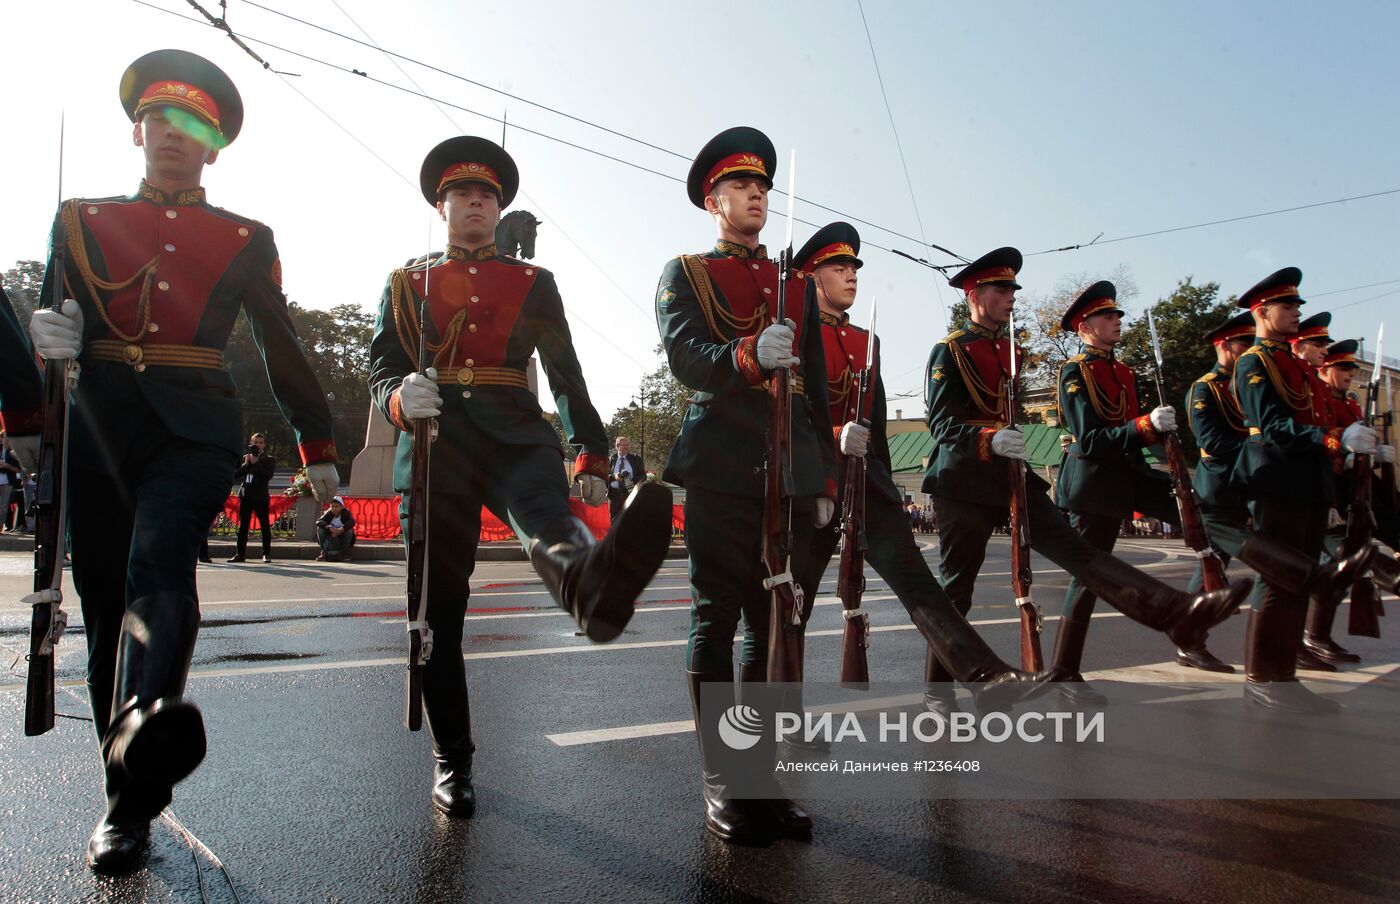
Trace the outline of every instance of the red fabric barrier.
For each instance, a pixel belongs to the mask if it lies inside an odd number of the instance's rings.
[[[277,495],[270,498],[269,509],[269,520],[274,522],[291,509],[295,498]],[[231,494],[225,501],[224,513],[231,524],[239,525],[239,497]],[[250,517],[251,524],[256,525],[259,520],[255,515]]]

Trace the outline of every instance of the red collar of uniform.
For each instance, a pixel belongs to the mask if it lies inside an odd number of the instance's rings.
[[[497,256],[496,244],[492,243],[472,251],[453,245],[448,246],[445,255],[448,259],[459,260],[486,260]]]
[[[752,250],[745,245],[721,239],[716,242],[715,252],[728,256],[746,258],[768,259],[768,253],[765,246],[761,244]]]

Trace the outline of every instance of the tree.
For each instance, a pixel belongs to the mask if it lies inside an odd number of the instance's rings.
[[[363,447],[370,401],[368,389],[369,345],[375,318],[355,304],[340,304],[328,310],[312,310],[289,301],[288,311],[308,360],[326,397],[332,414],[332,435],[339,455],[338,464],[342,479],[348,479],[350,462]],[[225,349],[225,363],[232,375],[243,404],[245,433],[264,432],[284,464],[296,464],[294,433],[284,419],[272,393],[260,352],[255,344],[245,315],[239,316]]]
[[[45,263],[38,261],[17,261],[14,267],[4,272],[3,277],[4,289],[14,308],[20,324],[27,331],[28,322],[35,308],[39,306],[45,269]]]
[[[1190,385],[1215,364],[1215,352],[1202,337],[1234,313],[1235,297],[1219,299],[1219,284],[1215,282],[1195,285],[1189,276],[1179,282],[1172,294],[1157,301],[1152,308],[1163,353],[1163,387],[1166,404],[1177,407],[1183,440],[1191,444],[1185,411],[1181,408]],[[1154,364],[1147,319],[1145,312],[1124,330],[1119,349],[1119,358],[1139,374],[1139,401],[1144,410],[1157,406],[1156,388],[1152,378]]]
[[[659,473],[663,468],[678,434],[692,393],[677,381],[666,364],[643,376],[631,403],[615,411],[607,426],[608,434],[613,439],[622,434],[631,440],[634,452],[642,456],[646,469]],[[659,344],[654,351],[660,356],[664,352]]]

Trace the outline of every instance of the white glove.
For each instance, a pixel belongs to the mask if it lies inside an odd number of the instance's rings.
[[[40,435],[27,435],[25,436],[12,436],[8,437],[9,444],[19,462],[22,470],[27,471],[37,471],[41,442]]]
[[[856,422],[848,422],[843,426],[839,436],[838,446],[841,453],[848,456],[863,457],[867,454],[869,443],[870,432],[868,428]]]
[[[407,420],[416,420],[441,415],[442,400],[436,381],[438,375],[436,369],[429,367],[425,373],[413,373],[404,378],[400,391],[400,402],[403,415]]]
[[[43,308],[36,310],[31,317],[30,334],[34,350],[43,359],[61,360],[78,357],[82,347],[83,318],[80,306],[75,300],[67,299],[63,303],[59,311]]]
[[[821,528],[827,525],[833,517],[835,508],[835,502],[831,499],[823,496],[815,498],[816,505],[813,517],[813,523],[815,527]]]
[[[790,319],[786,319],[783,324],[770,325],[760,334],[756,344],[756,354],[761,368],[768,371],[799,365],[800,360],[793,352],[795,337],[795,323]]]
[[[1351,452],[1364,455],[1372,455],[1377,450],[1377,440],[1375,430],[1362,422],[1357,421],[1346,428],[1342,435],[1342,446]]]
[[[592,474],[579,474],[576,478],[580,485],[584,502],[590,506],[599,506],[607,499],[607,483],[604,479]]]
[[[1178,427],[1174,408],[1170,406],[1162,406],[1151,410],[1149,417],[1150,422],[1155,431],[1161,433],[1168,433],[1177,431]]]
[[[1003,457],[1012,459],[1027,460],[1028,456],[1026,451],[1024,435],[1017,428],[1006,428],[996,432],[992,437],[991,446],[993,454]]]
[[[1374,456],[1374,460],[1376,464],[1395,464],[1395,447],[1387,444],[1378,444]]]
[[[306,466],[306,474],[312,490],[314,498],[321,503],[328,504],[338,491],[340,484],[340,479],[335,464],[331,462],[320,462]]]

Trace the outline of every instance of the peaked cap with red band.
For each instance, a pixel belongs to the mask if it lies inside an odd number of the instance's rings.
[[[1061,318],[1061,329],[1074,334],[1088,317],[1110,311],[1117,311],[1121,316],[1124,312],[1116,306],[1116,287],[1111,281],[1101,280],[1088,287],[1074,302]]]
[[[1331,343],[1331,338],[1328,334],[1332,316],[1330,312],[1321,312],[1300,321],[1297,334],[1289,337],[1288,341],[1292,344],[1307,340],[1322,340]]]
[[[1356,356],[1360,344],[1354,339],[1348,339],[1333,343],[1328,348],[1323,362],[1322,367],[1336,367],[1359,368],[1359,363]]]
[[[215,64],[193,53],[176,49],[165,49],[147,53],[128,66],[121,78],[119,94],[122,105],[133,123],[149,108],[177,108],[193,114],[212,128],[222,140],[221,147],[231,144],[241,131],[244,113],[241,98],[231,79]]]
[[[1011,247],[1003,247],[992,251],[968,265],[948,279],[949,284],[955,288],[967,292],[981,285],[1005,285],[1018,290],[1022,288],[1016,281],[1016,277],[1022,267],[1023,259],[1018,249]]]
[[[1252,314],[1247,311],[1233,316],[1205,335],[1206,340],[1212,344],[1225,342],[1234,339],[1253,338],[1255,331],[1255,326]]]
[[[733,127],[718,134],[708,142],[694,159],[687,178],[687,191],[692,204],[704,209],[704,200],[714,186],[722,179],[747,175],[761,176],[771,189],[776,171],[776,153],[773,143],[763,132],[751,127]]]
[[[857,269],[864,265],[858,257],[860,246],[860,237],[855,227],[848,223],[838,221],[822,227],[807,241],[793,258],[793,263],[796,268],[810,273],[822,264],[837,261],[851,261]]]
[[[513,158],[499,145],[485,138],[474,136],[459,136],[442,141],[428,153],[420,170],[420,188],[426,200],[435,207],[443,191],[455,186],[472,182],[482,183],[494,189],[500,198],[502,208],[508,207],[514,200],[519,186],[519,173]]]
[[[1302,271],[1295,267],[1287,267],[1277,271],[1264,279],[1239,297],[1236,306],[1252,310],[1268,302],[1283,301],[1301,304],[1306,303],[1299,295],[1298,288],[1302,279]]]

